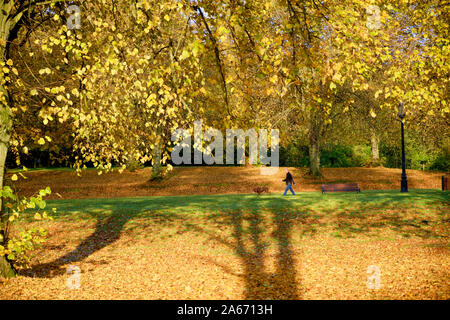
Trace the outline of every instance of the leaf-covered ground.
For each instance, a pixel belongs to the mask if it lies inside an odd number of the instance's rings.
[[[296,196],[283,197],[278,195],[225,195],[69,200],[50,201],[49,205],[59,208],[54,220],[47,224],[49,228],[48,242],[33,254],[31,269],[21,271],[20,276],[0,283],[0,299],[449,299],[449,195],[440,191],[422,190],[402,194],[396,191],[331,194],[322,195],[315,192],[300,193]],[[70,276],[66,272],[69,264],[81,268],[81,289],[69,289],[65,283]],[[381,289],[367,289],[368,276],[367,269],[371,264],[380,268]],[[21,221],[16,231],[22,227],[37,222]]]
[[[19,179],[15,185],[20,192],[28,196],[34,194],[37,190],[50,186],[53,192],[50,198],[55,199],[104,198],[123,197],[222,194],[241,194],[252,193],[254,188],[260,186],[267,186],[272,193],[283,193],[285,185],[281,181],[285,176],[284,168],[280,168],[277,174],[271,175],[260,175],[260,168],[254,167],[177,167],[170,174],[168,178],[161,181],[149,181],[151,174],[151,168],[145,168],[131,172],[125,171],[121,174],[117,171],[99,175],[96,170],[87,170],[80,177],[71,169],[39,170],[26,173],[27,179]],[[321,173],[325,176],[321,179],[314,179],[309,176],[306,168],[290,168],[296,183],[294,187],[294,191],[321,191],[320,185],[324,183],[344,183],[353,182],[358,183],[362,190],[400,190],[401,169],[378,168],[323,168]],[[408,170],[408,184],[410,189],[441,189],[441,172],[427,172],[416,170]]]

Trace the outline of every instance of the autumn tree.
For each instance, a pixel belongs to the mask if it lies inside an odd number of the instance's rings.
[[[411,125],[419,126],[423,120],[441,114],[443,130],[448,114],[449,38],[445,4],[440,1],[330,0],[248,0],[244,1],[162,0],[121,1],[107,0],[80,1],[81,28],[69,28],[66,7],[74,3],[67,1],[10,0],[0,2],[0,46],[2,56],[0,70],[0,187],[3,187],[3,175],[8,146],[17,153],[31,143],[50,146],[59,135],[52,135],[45,130],[50,124],[73,134],[73,149],[78,155],[76,164],[79,169],[90,163],[101,170],[117,165],[123,168],[148,161],[153,161],[153,178],[162,177],[161,165],[169,158],[171,134],[179,127],[191,127],[193,120],[203,120],[221,129],[238,126],[246,128],[281,127],[281,137],[287,139],[298,131],[307,134],[310,156],[310,174],[320,176],[320,149],[328,131],[337,128],[333,124],[347,114],[362,114],[372,137],[373,158],[377,158],[378,134],[383,120],[393,114],[398,103],[405,102]],[[33,41],[28,57],[10,51],[19,36]],[[31,81],[18,71],[28,69]]]
[[[111,167],[112,163],[125,166],[130,161],[153,161],[153,178],[161,175],[161,164],[167,160],[171,134],[177,128],[190,123],[201,111],[201,106],[195,99],[204,92],[202,75],[199,60],[203,45],[193,32],[191,17],[193,10],[188,2],[173,1],[163,2],[146,0],[132,3],[109,1],[91,2],[84,10],[87,23],[83,41],[88,49],[82,58],[86,61],[80,66],[76,77],[84,84],[77,94],[79,102],[74,110],[76,137],[75,148],[81,151],[83,155],[79,163],[90,161],[97,167],[104,168]],[[132,15],[120,15],[120,11],[133,11]]]
[[[6,229],[2,228],[9,222],[14,221],[16,215],[28,205],[24,205],[24,201],[13,210],[14,206],[6,208],[2,204],[4,199],[10,199],[17,200],[16,196],[11,193],[11,189],[3,186],[4,179],[5,163],[13,127],[12,109],[17,97],[11,95],[11,88],[23,86],[23,83],[17,78],[18,72],[11,57],[11,52],[13,43],[24,28],[30,28],[36,21],[35,19],[39,10],[43,10],[50,5],[62,1],[54,0],[47,1],[31,0],[15,0],[3,1],[0,1],[0,53],[1,57],[0,62],[1,66],[0,75],[0,189],[2,189],[2,199],[0,199],[1,220],[2,226],[0,233],[0,250],[1,248],[0,258],[1,274],[8,277],[14,275],[15,273],[10,262],[11,259],[15,258],[13,251],[14,241],[8,241]],[[24,236],[33,238],[32,231],[28,231]]]

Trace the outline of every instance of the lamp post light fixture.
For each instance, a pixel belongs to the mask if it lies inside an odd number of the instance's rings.
[[[403,109],[403,102],[400,102],[398,106],[398,116],[400,120],[401,124],[401,133],[402,153],[402,165],[401,186],[401,192],[408,192],[408,186],[406,172],[405,153],[404,132],[404,127],[403,118],[405,117],[405,113]]]

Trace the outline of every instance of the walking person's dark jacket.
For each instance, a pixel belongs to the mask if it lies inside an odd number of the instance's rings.
[[[294,180],[290,172],[289,171],[286,175],[286,178],[281,181],[285,181],[287,185],[288,184],[292,184],[291,185],[295,184]]]

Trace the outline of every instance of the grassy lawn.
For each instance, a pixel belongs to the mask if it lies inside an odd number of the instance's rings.
[[[436,190],[411,190],[407,193],[401,193],[396,190],[375,191],[371,190],[358,193],[327,193],[323,194],[319,192],[299,192],[294,196],[289,194],[285,196],[278,194],[263,194],[259,196],[252,194],[237,195],[233,194],[220,195],[178,196],[135,197],[123,198],[54,200],[47,200],[49,207],[56,207],[60,213],[54,216],[57,218],[71,216],[81,212],[91,215],[100,210],[106,214],[112,213],[118,210],[126,210],[132,212],[144,212],[150,210],[154,210],[185,215],[193,212],[211,213],[211,209],[231,209],[236,210],[244,208],[255,209],[267,207],[274,208],[283,208],[321,210],[334,210],[339,206],[345,211],[355,211],[362,207],[373,208],[388,207],[392,205],[404,207],[448,204],[450,197],[449,193]]]
[[[47,223],[49,234],[48,242],[34,254],[31,269],[22,271],[21,276],[0,284],[0,298],[93,299],[356,299],[448,299],[450,295],[448,270],[449,228],[449,193],[433,190],[413,190],[405,194],[395,191],[365,191],[361,193],[332,193],[323,195],[319,192],[299,192],[296,196],[266,195],[213,195],[60,200],[48,200],[48,206],[57,208],[54,221]],[[70,290],[64,285],[67,278],[66,269],[70,265],[79,266],[82,272],[82,289]],[[366,285],[368,265],[380,266],[382,286],[379,290],[369,290]],[[22,226],[41,222],[22,221],[17,230]]]
[[[437,230],[447,226],[449,215],[448,205],[449,197],[448,193],[434,190],[419,190],[402,193],[388,189],[387,191],[366,191],[362,193],[339,193],[299,192],[296,196],[268,195],[257,196],[253,194],[245,195],[218,195],[150,197],[99,199],[55,200],[47,202],[49,206],[57,208],[58,212],[54,217],[66,221],[73,221],[94,219],[100,221],[105,218],[124,217],[116,222],[125,224],[137,219],[151,223],[168,222],[178,222],[180,226],[189,224],[190,220],[205,219],[210,222],[227,222],[234,217],[243,213],[251,214],[264,219],[273,214],[286,216],[292,223],[299,222],[309,226],[301,233],[334,230],[334,235],[344,234],[349,237],[359,233],[365,234],[370,233],[381,238],[383,229],[392,228],[405,237],[416,235],[424,238],[433,237],[438,238],[446,236],[445,229]]]

